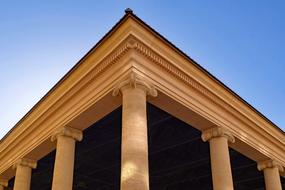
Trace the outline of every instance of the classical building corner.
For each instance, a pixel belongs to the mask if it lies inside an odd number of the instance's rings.
[[[281,130],[188,56],[172,44],[133,13],[132,9],[127,9],[122,19],[72,68],[27,114],[0,142],[0,190],[11,188],[15,190],[44,189],[60,190],[83,189],[119,189],[123,190],[196,189],[231,190],[257,189],[280,190],[285,188],[285,135]]]

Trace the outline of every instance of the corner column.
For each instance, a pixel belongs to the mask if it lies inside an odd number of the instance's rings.
[[[28,190],[30,189],[31,177],[32,169],[34,169],[38,166],[37,165],[36,161],[30,159],[24,158],[23,159],[19,159],[13,166],[14,169],[16,169],[16,172],[14,186],[14,190]]]
[[[214,127],[203,132],[202,135],[202,139],[204,142],[209,141],[210,145],[210,149],[211,167],[212,173],[213,189],[216,190],[233,190],[233,184],[231,168],[229,152],[228,145],[228,141],[232,143],[234,143],[235,140],[232,134],[227,130],[223,128],[219,127]]]
[[[280,164],[275,161],[271,160],[267,160],[258,163],[257,167],[259,171],[263,171],[264,175],[266,190],[282,190],[280,176],[279,172],[283,172],[284,169],[283,168]]]
[[[8,185],[8,180],[4,179],[0,179],[0,190],[4,190],[6,186],[7,188]]]
[[[149,179],[148,156],[148,145],[147,122],[146,95],[157,96],[157,92],[154,87],[145,81],[134,74],[130,74],[132,75],[126,80],[122,82],[114,89],[113,94],[115,97],[120,91],[122,95],[122,130],[121,165],[121,190],[149,190]]]
[[[82,132],[79,130],[68,127],[64,127],[59,130],[52,135],[51,140],[53,141],[57,140],[56,151],[56,155],[54,169],[52,186],[52,190],[72,190],[73,180],[74,161],[75,153],[75,142],[77,141],[81,141],[83,137]]]

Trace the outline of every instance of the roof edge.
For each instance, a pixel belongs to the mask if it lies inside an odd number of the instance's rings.
[[[113,33],[130,17],[134,19],[144,27],[148,30],[153,33],[159,38],[164,41],[176,52],[192,63],[195,66],[208,76],[227,90],[239,100],[246,104],[250,109],[256,113],[261,117],[267,122],[284,134],[285,132],[274,123],[240,96],[231,89],[212,74],[199,64],[193,59],[184,52],[177,47],[163,36],[133,13],[133,11],[129,7],[125,11],[125,15],[102,37],[76,64],[49,90],[23,117],[22,117],[0,140],[1,144],[12,132],[16,128],[45,100],[61,83],[63,83],[66,78],[70,76],[75,69],[79,67],[88,56],[97,49],[100,44],[101,44]]]

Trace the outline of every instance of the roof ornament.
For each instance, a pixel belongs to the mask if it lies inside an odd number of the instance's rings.
[[[125,8],[125,13],[128,14],[132,14],[133,12],[133,10],[129,8],[127,8],[126,10]]]

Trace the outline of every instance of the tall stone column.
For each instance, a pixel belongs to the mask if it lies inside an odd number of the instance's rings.
[[[112,95],[116,96],[120,91],[122,95],[122,127],[121,162],[121,190],[149,190],[149,179],[148,156],[148,145],[147,122],[146,99],[146,95],[157,96],[157,91],[148,83],[134,74],[130,74],[132,75],[126,80],[120,83],[115,89]]]
[[[257,166],[259,171],[263,171],[264,172],[264,176],[265,182],[266,190],[282,190],[280,176],[279,172],[283,172],[284,168],[278,163],[275,161],[271,160],[267,160],[265,161],[259,162]]]
[[[0,190],[4,190],[6,186],[7,188],[8,185],[8,180],[4,179],[0,179]]]
[[[24,159],[19,159],[13,166],[14,169],[16,169],[16,172],[14,186],[14,190],[30,190],[30,186],[31,180],[32,169],[34,169],[38,166],[37,165],[36,161],[30,159],[22,158]]]
[[[56,155],[54,169],[52,186],[52,190],[72,190],[73,180],[74,161],[75,153],[75,145],[76,141],[81,141],[83,137],[82,132],[79,130],[68,127],[64,127],[59,130],[55,132],[51,139],[53,141],[57,140],[56,151]]]
[[[202,139],[205,143],[205,141],[209,141],[210,145],[210,151],[211,165],[212,173],[213,189],[216,190],[233,190],[233,184],[231,168],[230,159],[229,153],[228,142],[234,143],[235,140],[232,134],[227,130],[220,127],[214,127],[203,132],[202,135]]]

